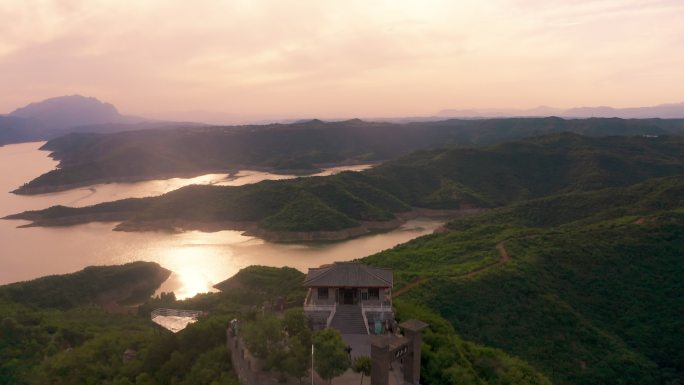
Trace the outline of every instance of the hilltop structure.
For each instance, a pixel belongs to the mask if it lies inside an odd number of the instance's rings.
[[[314,329],[320,329],[328,327],[336,328],[343,334],[382,334],[388,331],[396,330],[392,308],[391,293],[393,285],[393,275],[390,269],[372,267],[354,262],[339,262],[316,268],[310,268],[303,284],[308,290],[304,305],[304,310]]]
[[[354,262],[339,262],[317,268],[310,268],[303,284],[308,290],[304,306],[304,310],[314,329],[331,327],[339,330],[350,349],[350,358],[355,355],[371,356],[371,385],[396,385],[405,384],[418,385],[420,378],[422,332],[428,325],[418,320],[408,320],[400,325],[396,324],[392,307],[393,274],[390,269],[374,267]],[[392,362],[396,363],[397,371],[392,371]]]

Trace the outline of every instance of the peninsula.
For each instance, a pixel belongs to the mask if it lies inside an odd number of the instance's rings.
[[[5,218],[33,221],[27,226],[60,226],[97,221],[120,221],[116,229],[126,231],[165,230],[170,231],[198,230],[213,231],[225,229],[242,230],[266,239],[281,241],[337,240],[397,227],[406,219],[416,215],[447,214],[453,215],[468,214],[546,196],[625,186],[653,178],[684,173],[684,142],[681,137],[613,137],[597,138],[565,133],[476,148],[451,148],[418,152],[362,172],[344,172],[334,176],[263,182],[239,187],[199,185],[188,186],[157,197],[119,200],[81,208],[59,206],[11,215]]]

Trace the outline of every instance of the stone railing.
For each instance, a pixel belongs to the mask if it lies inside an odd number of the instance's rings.
[[[361,302],[361,311],[366,329],[367,334],[371,334],[367,313],[389,313],[390,318],[393,318],[393,309],[391,303],[388,301],[382,301],[384,302],[371,303],[367,303]]]
[[[192,310],[173,309],[163,308],[159,308],[151,311],[151,320],[159,316],[166,316],[166,317],[170,316],[191,318],[196,319],[200,317],[203,313],[202,311]]]
[[[249,353],[241,338],[235,336],[229,328],[227,331],[227,346],[230,352],[233,369],[241,384],[244,385],[281,385],[277,380],[273,378],[267,373],[261,371],[257,362]]]
[[[307,294],[304,303],[305,306],[310,303],[312,294],[312,290],[310,287],[307,292]]]
[[[363,312],[369,311],[378,312],[392,312],[392,306],[390,302],[388,301],[383,301],[385,302],[371,303],[367,303],[361,302],[361,307]]]
[[[336,312],[337,304],[338,303],[335,303],[326,321],[326,328],[329,327]]]
[[[304,304],[303,308],[305,312],[306,311],[334,311],[334,308],[335,310],[337,303],[332,303],[334,304]]]
[[[366,330],[366,334],[370,334],[369,326],[367,317],[366,313],[363,309],[363,303],[362,306],[362,311],[361,311],[364,323],[365,328]]]

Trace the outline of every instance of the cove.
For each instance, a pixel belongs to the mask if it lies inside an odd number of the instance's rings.
[[[394,231],[373,234],[340,242],[304,244],[267,242],[257,237],[242,235],[241,231],[222,231],[210,233],[195,231],[176,234],[157,232],[134,233],[111,231],[117,223],[93,223],[75,226],[46,228],[38,227],[20,229],[16,227],[27,222],[12,220],[0,220],[0,284],[26,280],[46,275],[73,272],[90,265],[113,265],[137,260],[154,261],[173,271],[170,279],[161,286],[160,291],[174,291],[179,299],[212,290],[213,285],[229,277],[242,268],[250,265],[289,266],[302,270],[330,262],[350,260],[372,254],[429,233],[443,224],[443,220],[420,218],[410,220]],[[176,178],[127,183],[111,183],[40,195],[16,195],[9,192],[29,180],[56,167],[57,162],[48,157],[48,153],[37,149],[44,143],[27,143],[0,147],[0,216],[27,210],[46,208],[53,205],[84,206],[117,199],[158,195],[191,184],[242,185],[268,179],[284,179],[297,177],[258,171],[243,170],[229,177],[225,174],[209,174],[191,178]],[[359,171],[369,166],[344,166],[327,169],[317,175],[327,175],[346,170]]]

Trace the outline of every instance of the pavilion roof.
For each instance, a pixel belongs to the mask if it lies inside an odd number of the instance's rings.
[[[336,263],[318,268],[310,268],[306,277],[303,285],[307,287],[366,287],[391,288],[393,285],[393,275],[391,269],[374,267],[355,262],[336,262]]]

